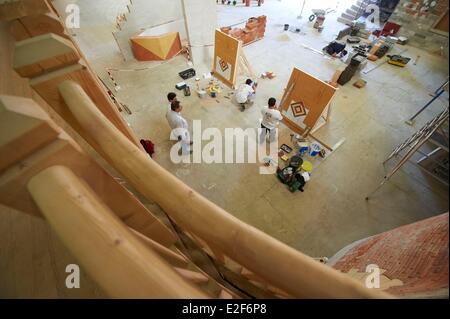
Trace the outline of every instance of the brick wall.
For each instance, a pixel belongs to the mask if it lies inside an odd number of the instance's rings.
[[[367,265],[374,264],[387,271],[383,274],[392,280],[397,278],[403,282],[402,286],[393,287],[387,290],[391,294],[404,297],[409,296],[428,296],[448,290],[449,270],[449,213],[442,215],[392,230],[369,238],[358,243],[350,249],[334,263],[332,267],[346,273],[352,269],[356,269],[361,272],[365,272]]]
[[[389,21],[402,25],[399,35],[405,36],[410,39],[410,45],[426,49],[427,51],[447,57],[449,56],[449,38],[429,31],[433,25],[447,9],[449,5],[449,0],[401,0]]]

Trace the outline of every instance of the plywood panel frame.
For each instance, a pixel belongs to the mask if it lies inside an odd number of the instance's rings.
[[[216,29],[215,36],[214,60],[213,71],[213,75],[228,86],[234,88],[236,83],[236,79],[238,71],[240,53],[242,52],[242,42],[224,33],[218,29]],[[230,74],[230,80],[223,77],[216,68],[217,64],[219,58],[223,60],[229,64],[231,69]]]

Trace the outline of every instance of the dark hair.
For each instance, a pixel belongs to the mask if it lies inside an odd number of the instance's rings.
[[[175,111],[179,108],[181,103],[178,101],[173,101],[171,104],[171,110],[174,111]]]
[[[276,105],[276,99],[272,97],[272,98],[269,99],[268,102],[269,107],[272,107]]]
[[[168,100],[171,101],[175,98],[176,98],[177,94],[176,96],[176,93],[170,92],[167,96]]]
[[[247,79],[246,82],[247,85],[250,85],[254,82],[250,79]]]

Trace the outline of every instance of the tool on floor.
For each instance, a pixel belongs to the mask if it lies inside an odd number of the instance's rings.
[[[449,87],[449,79],[447,76],[447,80],[434,92],[433,97],[428,103],[424,106],[415,114],[409,119],[406,121],[404,122],[409,125],[413,125],[416,117],[418,116],[426,109],[436,100],[446,91],[448,91]]]
[[[419,61],[421,56],[419,55],[418,55],[413,64],[416,65],[417,65],[418,61]]]
[[[299,191],[303,192],[305,187],[306,183],[305,177],[302,175],[301,168],[304,163],[303,159],[298,155],[294,155],[289,161],[289,165],[283,169],[279,168],[277,170],[277,176],[280,182],[289,186],[289,190],[294,193],[294,192]]]
[[[367,82],[364,80],[360,79],[358,80],[352,85],[358,88],[362,88],[366,86]]]
[[[375,70],[388,63],[390,59],[388,56],[388,59],[379,64],[373,68],[369,70],[365,71],[363,71],[363,74],[367,74]],[[399,56],[400,56],[407,51],[409,50],[407,49],[402,50],[400,53],[396,54]]]
[[[282,151],[288,154],[292,152],[293,149],[287,145],[285,144],[283,144],[280,148]]]
[[[191,94],[191,92],[190,87],[186,85],[186,87],[184,89],[184,96],[190,96]]]
[[[179,73],[179,76],[184,80],[186,80],[195,76],[196,76],[196,71],[192,68],[185,70]]]
[[[185,82],[180,82],[178,83],[177,83],[175,87],[176,87],[176,89],[180,90],[184,90],[187,85]]]
[[[389,58],[388,63],[392,65],[401,66],[399,67],[404,67],[408,64],[411,59],[411,58],[400,56],[402,55],[388,55],[387,57]]]

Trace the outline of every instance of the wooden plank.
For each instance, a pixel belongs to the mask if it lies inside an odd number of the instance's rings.
[[[82,269],[81,274],[81,280],[83,284],[80,289],[68,290],[65,284],[66,276],[65,267],[76,262],[73,257],[54,235],[47,223],[43,220],[18,211],[0,204],[0,298],[103,298],[107,297]],[[0,94],[29,97],[34,97],[42,108],[51,109],[30,87],[27,79],[20,78],[11,67],[13,55],[14,41],[8,31],[8,23],[0,21],[0,68],[1,72],[0,81]],[[68,127],[62,120],[57,119],[58,125]],[[41,282],[45,277],[46,283]],[[74,136],[80,140],[79,136]]]
[[[72,169],[90,185],[108,206],[112,208],[127,225],[166,246],[172,245],[176,240],[175,235],[145,208],[137,199],[90,159],[82,154],[68,141],[61,138],[3,172],[0,176],[0,203],[26,213],[34,215],[40,214],[24,187],[29,180],[41,170],[54,165],[63,164]]]
[[[184,278],[189,281],[196,284],[203,284],[209,282],[209,278],[201,273],[181,268],[175,267],[174,269]]]
[[[305,130],[300,127],[294,122],[285,116],[283,116],[283,118],[282,123],[290,129],[298,134],[304,137],[307,130]]]
[[[105,294],[81,268],[81,279],[82,285],[80,289],[67,289],[65,282],[67,275],[65,269],[68,264],[77,263],[74,258],[60,242],[48,225],[44,220],[18,211],[0,204],[0,298],[106,298]],[[0,68],[1,72],[0,81],[0,94],[28,97],[33,98],[46,112],[52,110],[30,87],[27,79],[22,78],[11,68],[13,55],[14,40],[8,31],[8,23],[0,21]],[[70,129],[66,123],[58,117],[56,113],[50,112],[52,119],[58,122],[58,126]],[[79,141],[84,142],[77,134],[70,130],[71,134]],[[47,280],[45,284],[41,283],[43,279]]]
[[[50,72],[57,69],[76,64],[81,59],[77,51],[68,40],[54,34],[48,33],[17,42],[15,46],[14,59],[13,68],[23,77],[33,78],[46,72]]]
[[[188,266],[189,262],[184,256],[177,253],[163,246],[151,239],[137,231],[131,228],[130,229],[136,236],[138,238],[147,246],[152,249],[156,252],[170,264],[173,266],[184,268]]]
[[[49,122],[47,114],[37,107],[35,103],[30,100],[16,97],[6,96],[0,96],[0,172],[4,170],[11,165],[47,144],[56,139],[59,134],[59,130],[53,123]]]
[[[447,10],[443,13],[441,15],[436,21],[431,28],[430,31],[437,33],[444,36],[449,36],[449,11],[447,7]]]
[[[154,252],[137,239],[106,205],[96,196],[95,192],[91,189],[70,170],[62,166],[54,166],[43,171],[31,179],[28,185],[28,190],[45,217],[61,239],[86,270],[109,295],[114,298],[207,298],[208,296],[197,288],[183,279],[180,275]]]
[[[39,215],[39,212],[27,192],[25,186],[29,179],[42,170],[50,166],[61,164],[69,167],[87,182],[97,193],[107,205],[113,209],[126,224],[149,237],[166,246],[172,246],[178,238],[172,232],[153,215],[128,191],[94,161],[83,153],[77,144],[57,128],[43,112],[39,112],[39,108],[32,100],[21,98],[11,98],[0,96],[0,103],[8,105],[9,113],[21,115],[14,122],[17,132],[5,132],[6,126],[1,126],[0,136],[5,136],[5,145],[12,145],[17,144],[22,141],[21,132],[29,137],[29,132],[35,132],[36,125],[45,132],[42,138],[37,143],[41,148],[37,149],[34,138],[30,138],[27,142],[23,152],[19,153],[16,158],[20,155],[20,161],[8,166],[9,168],[0,175],[0,203],[32,215]],[[9,165],[14,157],[7,157]]]
[[[249,73],[250,74],[248,74],[251,78],[256,79],[256,77],[255,73],[244,52],[242,46],[241,48],[240,55],[241,60],[242,60],[244,65],[247,69]]]
[[[222,82],[228,86],[233,89],[235,88],[235,84],[226,79],[222,76],[219,74],[215,72],[213,72],[213,76],[215,77]]]
[[[92,141],[74,118],[71,112],[67,109],[67,105],[61,97],[58,91],[58,85],[67,80],[74,81],[80,85],[94,102],[102,113],[128,138],[137,145],[136,137],[124,120],[106,92],[101,88],[93,77],[88,68],[80,61],[79,63],[50,73],[39,76],[30,80],[30,84],[43,99],[70,125],[90,144],[97,150],[100,149],[96,143]]]
[[[48,13],[49,9],[45,1],[39,0],[14,0],[10,1],[4,1],[0,2],[0,21],[11,21],[26,16],[36,14],[41,14]]]
[[[223,289],[223,291],[222,289],[219,295],[219,299],[233,299],[233,296],[227,291]]]
[[[27,16],[16,20],[11,21],[10,28],[10,32],[16,41],[20,41],[25,40],[29,38],[49,33],[52,33],[67,39],[69,38],[64,29],[59,19],[55,14],[51,13],[41,14]]]

